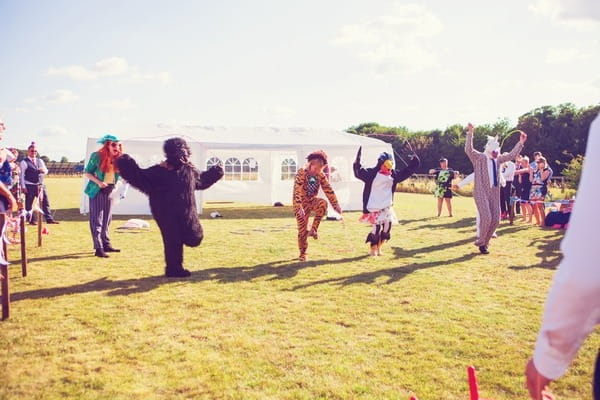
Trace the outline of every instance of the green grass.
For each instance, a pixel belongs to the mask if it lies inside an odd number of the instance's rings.
[[[395,208],[401,219],[382,257],[366,257],[367,245],[363,243],[369,228],[357,222],[360,213],[347,212],[345,222],[323,221],[318,241],[310,240],[308,262],[297,262],[296,228],[291,209],[233,204],[205,204],[205,214],[218,209],[223,219],[202,218],[206,238],[199,248],[185,250],[185,266],[194,272],[189,280],[164,279],[162,248],[159,232],[153,220],[149,233],[113,232],[126,217],[114,217],[112,243],[124,251],[107,259],[94,258],[87,219],[78,214],[80,179],[48,179],[49,196],[61,225],[51,225],[41,248],[36,247],[36,231],[28,231],[29,275],[21,278],[18,247],[10,247],[12,302],[11,318],[0,323],[0,399],[15,399],[407,399],[412,392],[422,399],[468,399],[466,367],[471,364],[477,368],[482,397],[497,399],[525,399],[523,369],[532,352],[547,290],[560,259],[561,231],[541,229],[521,224],[502,224],[487,256],[477,256],[473,242],[474,207],[472,198],[460,197],[454,199],[455,217],[434,218],[436,202],[432,195],[396,193]],[[587,340],[567,375],[553,386],[560,399],[591,399],[590,380],[600,337],[596,332]]]

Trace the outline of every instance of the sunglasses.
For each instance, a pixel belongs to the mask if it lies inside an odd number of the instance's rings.
[[[119,147],[119,143],[114,142],[109,145],[114,148],[118,148]]]

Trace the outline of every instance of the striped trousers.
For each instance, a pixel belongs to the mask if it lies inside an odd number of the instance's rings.
[[[103,189],[93,198],[89,198],[89,205],[90,227],[93,243],[95,249],[102,249],[105,247],[110,245],[109,228],[112,217],[112,200],[110,196],[113,188],[110,186],[104,189]]]
[[[311,228],[313,230],[317,230],[323,217],[326,213],[327,209],[327,202],[323,199],[316,197],[314,197],[301,204],[305,212],[305,218],[300,218],[296,216],[298,231],[298,245],[301,256],[306,254],[308,246],[308,224],[311,211],[315,214]]]

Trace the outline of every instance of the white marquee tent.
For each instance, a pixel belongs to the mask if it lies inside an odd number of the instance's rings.
[[[352,167],[358,147],[362,146],[362,163],[367,166],[374,165],[378,156],[383,150],[392,153],[390,144],[371,138],[351,134],[341,131],[294,128],[287,129],[273,128],[225,128],[195,127],[178,130],[183,134],[172,134],[151,138],[122,140],[125,151],[138,161],[141,167],[148,167],[163,160],[162,142],[170,137],[180,136],[186,139],[192,150],[192,161],[201,171],[216,162],[221,162],[225,170],[224,178],[207,190],[197,192],[197,200],[200,210],[203,201],[231,201],[270,205],[279,202],[290,206],[292,198],[293,181],[297,168],[304,166],[306,156],[314,150],[323,149],[328,155],[331,168],[330,180],[343,210],[358,210],[362,208],[362,194],[363,184],[353,176]],[[146,215],[150,213],[147,197],[136,190],[129,188],[126,198],[117,202],[113,209],[115,214]],[[87,138],[86,164],[91,153],[98,150],[97,138]],[[82,195],[81,212],[85,214],[88,210],[88,196]],[[119,189],[114,193],[118,199]]]

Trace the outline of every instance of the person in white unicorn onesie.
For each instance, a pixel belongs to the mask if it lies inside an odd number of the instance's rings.
[[[479,238],[474,243],[482,254],[489,254],[488,245],[500,221],[500,181],[501,177],[500,166],[506,161],[515,159],[522,149],[528,135],[520,131],[520,139],[510,153],[500,154],[500,144],[497,137],[489,136],[483,153],[473,149],[473,139],[474,127],[470,122],[467,127],[467,137],[465,143],[465,152],[473,164],[474,172],[474,190],[473,195],[480,218],[479,226],[480,230]]]

